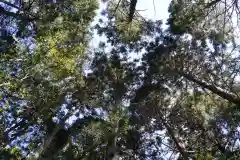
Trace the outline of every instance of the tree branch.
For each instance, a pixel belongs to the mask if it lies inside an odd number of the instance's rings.
[[[4,0],[0,0],[0,2],[1,2],[9,6],[17,9],[19,10],[21,9],[17,6],[11,3]]]
[[[5,10],[4,7],[0,6],[0,14],[1,14],[11,17],[22,20],[25,20],[29,22],[34,20],[34,18],[27,17],[23,15],[15,13],[8,11]]]
[[[206,84],[206,83],[201,81],[197,79],[193,76],[180,71],[176,71],[177,73],[190,81],[195,83],[197,84],[203,88],[207,89],[221,97],[229,101],[230,102],[237,104],[240,104],[240,99],[239,99],[235,96],[229,93],[224,92],[212,85]]]

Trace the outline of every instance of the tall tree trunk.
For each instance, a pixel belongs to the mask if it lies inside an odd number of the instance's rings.
[[[59,127],[56,127],[53,132],[49,135],[47,137],[44,141],[43,143],[39,148],[34,155],[32,159],[36,159],[37,160],[42,158],[42,156],[47,149],[47,147],[48,149],[51,143],[54,138],[54,137],[56,134],[60,129]]]
[[[114,160],[116,156],[117,148],[116,144],[117,140],[117,135],[116,133],[112,133],[109,138],[108,141],[107,145],[106,156],[105,160]]]
[[[177,137],[175,135],[174,131],[168,123],[163,119],[161,115],[159,117],[160,120],[167,130],[167,132],[172,140],[173,140],[177,148],[177,149],[180,153],[184,160],[188,160],[189,158],[187,157],[189,157],[187,153],[186,151],[185,153],[185,149],[181,146],[179,141]]]

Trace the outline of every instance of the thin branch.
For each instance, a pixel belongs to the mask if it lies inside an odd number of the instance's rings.
[[[0,7],[0,14],[1,14],[11,17],[18,19],[23,20],[30,22],[34,20],[35,20],[35,18],[31,18],[23,15],[11,12],[6,10],[1,6]]]
[[[0,87],[6,86],[11,84],[8,82],[6,83],[4,83],[0,84]]]
[[[221,1],[222,0],[216,0],[214,1],[213,1],[207,4],[206,7],[206,8],[215,7],[217,3]]]
[[[122,0],[119,0],[116,7],[115,8],[114,13],[116,16],[116,12]]]
[[[156,12],[155,1],[153,0],[154,13],[154,16],[156,16]]]

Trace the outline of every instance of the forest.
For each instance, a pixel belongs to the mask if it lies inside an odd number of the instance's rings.
[[[240,0],[171,0],[168,9],[169,16],[166,21],[149,19],[143,16],[136,6],[143,0],[0,0],[0,160],[240,160]],[[156,12],[160,12],[159,6],[155,5],[153,0],[143,2],[153,5]],[[99,41],[93,46],[89,44],[98,36]]]

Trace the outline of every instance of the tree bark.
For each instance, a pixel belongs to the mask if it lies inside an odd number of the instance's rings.
[[[235,96],[232,94],[224,92],[212,85],[207,84],[204,82],[197,79],[193,76],[180,71],[176,71],[178,74],[182,76],[188,80],[197,84],[203,88],[207,89],[216,94],[224,99],[228,100],[228,101],[236,104],[240,104],[240,99]]]
[[[44,141],[42,145],[34,155],[33,159],[36,159],[37,160],[42,158],[42,153],[43,155],[46,150],[50,145],[54,137],[59,130],[61,128],[57,127],[56,127],[53,132],[54,133],[52,133],[48,136],[47,137]]]
[[[117,147],[116,149],[117,134],[115,133],[111,133],[113,134],[109,136],[108,144],[107,145],[106,156],[105,160],[114,160],[114,159],[116,155]]]
[[[166,127],[167,131],[167,132],[174,142],[177,148],[177,149],[180,153],[184,160],[188,160],[189,158],[187,157],[189,157],[187,153],[188,152],[185,152],[184,148],[180,145],[179,141],[175,135],[174,131],[161,116],[159,116],[159,118],[163,125]]]

